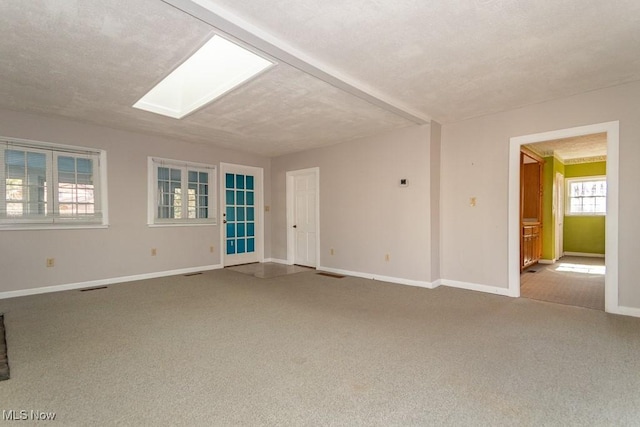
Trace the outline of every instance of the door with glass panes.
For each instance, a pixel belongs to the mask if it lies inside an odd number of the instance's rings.
[[[262,234],[260,201],[262,197],[262,169],[244,166],[223,164],[221,168],[223,189],[223,210],[222,214],[223,230],[223,250],[225,266],[257,262],[261,260],[262,248]]]

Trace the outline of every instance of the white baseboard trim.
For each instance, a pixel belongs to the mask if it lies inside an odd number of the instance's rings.
[[[629,307],[623,306],[618,306],[613,310],[608,313],[636,317],[640,317],[640,308]]]
[[[126,276],[66,284],[12,291],[0,292],[0,299],[4,299],[39,294],[96,287],[127,282],[164,277],[178,275],[214,270],[222,268],[222,264],[220,264],[180,269]]]
[[[292,265],[286,260],[274,258],[266,258],[261,262],[266,263],[270,262],[275,263],[288,265]]]
[[[445,286],[463,289],[506,296],[515,296],[510,293],[508,288],[503,288],[485,285],[467,282],[456,281],[452,280],[444,279],[440,281],[442,285]]]
[[[564,255],[571,256],[589,257],[598,258],[605,258],[605,254],[588,253],[576,252],[564,252]]]
[[[337,274],[381,281],[405,285],[432,289],[437,286],[430,282],[399,278],[368,273],[358,272],[327,267],[319,266],[316,270]]]
[[[540,259],[539,258],[538,263],[543,264],[553,264],[557,261],[554,259]]]

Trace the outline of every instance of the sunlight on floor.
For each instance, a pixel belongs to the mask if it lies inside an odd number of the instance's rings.
[[[558,267],[555,269],[556,271],[581,273],[597,275],[605,275],[605,266],[580,264],[564,263],[560,263]]]

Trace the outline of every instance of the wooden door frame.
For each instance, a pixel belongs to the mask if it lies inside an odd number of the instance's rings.
[[[223,213],[226,208],[225,173],[234,169],[243,169],[255,174],[256,180],[255,201],[255,211],[256,227],[255,232],[256,244],[255,249],[258,262],[264,262],[264,168],[246,165],[235,164],[220,162],[219,190],[220,220],[220,263],[223,268],[225,266],[226,248],[226,243],[225,239],[226,233],[226,228],[223,220],[224,216]]]
[[[314,174],[316,183],[316,191],[315,195],[316,199],[316,257],[315,267],[321,266],[320,259],[321,255],[320,248],[320,167],[313,167],[299,170],[289,171],[286,172],[286,213],[287,245],[287,264],[293,265],[295,261],[295,235],[293,226],[295,219],[294,205],[295,207],[294,196],[295,191],[294,180],[295,176],[300,175],[305,175]]]

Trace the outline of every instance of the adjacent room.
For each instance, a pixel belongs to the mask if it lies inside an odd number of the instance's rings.
[[[607,137],[605,133],[594,134],[530,144],[523,147],[522,184],[521,194],[523,218],[521,295],[528,298],[604,310],[605,306],[605,258],[606,184],[606,159]]]
[[[425,3],[355,0],[323,4],[310,1],[151,0],[45,1],[0,4],[0,216],[0,408],[2,420],[53,421],[68,425],[633,425],[640,417],[640,285],[635,267],[640,241],[639,211],[640,153],[640,2],[458,0]]]

